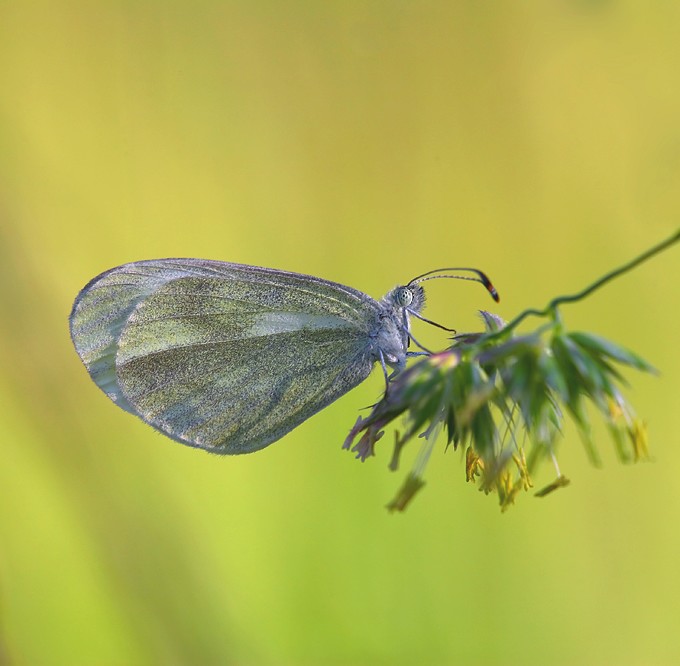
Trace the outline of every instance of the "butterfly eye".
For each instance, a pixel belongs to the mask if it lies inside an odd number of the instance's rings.
[[[399,306],[403,307],[407,307],[412,303],[413,299],[413,293],[410,288],[404,287],[399,287],[396,292],[396,300]]]

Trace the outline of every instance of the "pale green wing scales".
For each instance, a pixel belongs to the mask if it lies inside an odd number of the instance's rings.
[[[71,328],[74,344],[93,379],[115,402],[179,442],[221,453],[244,453],[263,448],[364,380],[369,374],[375,358],[373,336],[380,314],[380,304],[361,292],[311,276],[227,263],[177,259],[139,262],[122,266],[99,276],[84,288],[72,309]]]

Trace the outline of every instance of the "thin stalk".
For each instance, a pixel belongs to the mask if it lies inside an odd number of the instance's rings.
[[[547,306],[541,310],[533,308],[525,310],[503,328],[483,338],[485,343],[494,341],[507,335],[529,316],[546,316],[556,311],[560,304],[576,302],[585,298],[598,289],[619,276],[635,268],[642,263],[680,241],[680,229],[671,236],[648,250],[632,260],[608,273],[581,291],[574,294],[557,297],[549,302]]]

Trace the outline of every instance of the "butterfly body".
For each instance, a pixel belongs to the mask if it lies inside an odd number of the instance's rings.
[[[196,259],[164,259],[130,263],[107,271],[88,283],[75,300],[70,320],[72,341],[94,382],[118,405],[178,442],[218,453],[235,454],[252,452],[268,445],[366,379],[376,361],[400,369],[405,365],[409,336],[409,313],[417,314],[425,303],[421,287],[397,287],[379,302],[357,290],[313,276],[245,265]]]

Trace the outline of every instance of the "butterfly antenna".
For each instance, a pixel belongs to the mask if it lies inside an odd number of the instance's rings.
[[[482,284],[496,302],[499,302],[500,298],[498,292],[486,274],[480,270],[474,268],[456,267],[450,268],[441,268],[430,271],[418,276],[407,284],[412,285],[432,279],[445,278],[466,280],[478,282]],[[476,277],[460,275],[442,275],[437,273],[449,272],[447,271],[464,271],[474,273]]]

